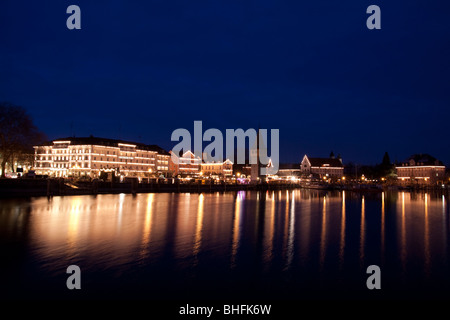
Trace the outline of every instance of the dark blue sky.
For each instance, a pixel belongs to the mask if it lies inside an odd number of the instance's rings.
[[[344,161],[372,164],[380,162],[386,150],[393,160],[402,160],[414,153],[429,153],[450,165],[449,121],[450,113],[450,1],[416,1],[363,1],[204,0],[112,1],[34,1],[2,0],[0,7],[0,100],[18,104],[28,109],[36,124],[50,139],[72,135],[83,136],[90,135],[124,139],[159,145],[169,150],[175,144],[169,140],[175,128],[185,128],[193,132],[193,120],[203,120],[203,128],[279,128],[281,162],[301,161],[302,155],[327,156],[331,150],[342,155]],[[380,5],[382,30],[366,29],[366,8],[372,4]],[[66,8],[73,3],[81,7],[81,30],[68,30]]]

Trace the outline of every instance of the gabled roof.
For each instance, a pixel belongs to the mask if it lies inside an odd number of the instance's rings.
[[[182,150],[181,149],[178,153],[178,155],[176,152],[170,151],[170,153],[172,156],[174,155],[178,157],[179,158],[186,158],[200,160],[201,158],[195,155],[192,151],[188,150],[183,153],[182,154]]]
[[[182,157],[185,158],[187,157],[192,158],[200,158],[196,156],[195,155],[192,151],[188,150],[182,154]]]
[[[342,163],[339,159],[333,158],[310,158],[305,155],[304,159],[306,158],[309,163],[310,163],[311,167],[337,167],[342,168],[344,167]]]
[[[217,162],[213,161],[211,162],[207,162],[203,161],[202,164],[203,165],[218,165],[229,164],[233,164],[233,162],[231,160],[227,159],[226,160],[222,162],[218,161]]]

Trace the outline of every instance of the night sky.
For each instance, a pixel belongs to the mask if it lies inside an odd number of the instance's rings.
[[[392,160],[403,160],[413,153],[429,153],[450,166],[449,120],[450,116],[450,2],[445,0],[415,1],[356,0],[352,1],[320,0],[309,1],[257,0],[59,1],[33,1],[1,0],[0,8],[0,100],[23,106],[28,110],[38,127],[51,139],[70,136],[95,136],[128,140],[158,145],[170,150],[176,143],[170,141],[172,130],[185,128],[193,132],[193,120],[203,120],[203,128],[234,129],[263,128],[280,130],[280,162],[300,162],[304,154],[319,157],[328,156],[332,150],[347,162],[373,164],[381,162],[384,152],[388,151]],[[381,30],[368,30],[366,9],[371,3],[381,7]],[[81,8],[81,30],[68,30],[66,8],[74,3]]]

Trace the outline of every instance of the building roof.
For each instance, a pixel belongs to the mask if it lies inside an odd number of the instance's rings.
[[[298,163],[280,163],[279,166],[279,170],[300,170],[300,164]]]
[[[201,158],[195,155],[192,151],[188,150],[183,153],[183,150],[178,151],[180,152],[175,152],[172,150],[171,149],[170,153],[172,156],[176,156],[179,158],[186,158],[200,160]]]
[[[323,166],[332,167],[344,167],[342,163],[339,159],[333,158],[309,158],[310,157],[307,158],[310,163],[312,167],[325,167]]]
[[[444,166],[443,162],[428,154],[416,154],[412,155],[407,159],[405,161],[401,162],[401,164],[409,166]]]
[[[91,136],[89,137],[71,137],[55,139],[54,138],[53,142],[58,141],[70,141],[70,145],[100,145],[105,146],[118,147],[118,143],[125,144],[130,144],[135,145],[138,149],[150,151],[155,151],[160,154],[167,155],[171,155],[167,151],[160,147],[156,145],[148,145],[141,143],[115,139],[103,138]],[[52,145],[50,143],[44,145]]]

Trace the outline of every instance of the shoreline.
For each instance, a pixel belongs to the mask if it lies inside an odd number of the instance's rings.
[[[120,183],[116,182],[93,181],[77,182],[66,181],[62,179],[0,179],[0,199],[48,196],[46,197],[59,196],[84,195],[109,194],[117,194],[124,193],[128,194],[145,193],[192,193],[238,191],[260,191],[281,190],[304,189],[328,191],[346,191],[358,193],[380,193],[386,191],[409,191],[432,192],[440,191],[443,194],[449,194],[449,186],[441,187],[404,188],[393,186],[395,187],[376,188],[364,185],[343,185],[317,186],[308,186],[295,183],[272,183],[250,184],[228,184],[224,183],[216,184],[188,183],[173,183],[161,182],[149,183],[125,182]]]
[[[144,193],[191,193],[214,192],[239,191],[251,191],[282,190],[300,188],[301,186],[297,184],[246,184],[228,184],[224,183],[216,184],[186,183],[171,183],[157,182],[153,183],[121,182],[106,182],[102,181],[84,182],[73,183],[62,179],[0,179],[0,199],[20,197],[60,196],[83,195],[110,194],[116,194],[125,193],[129,194]]]

